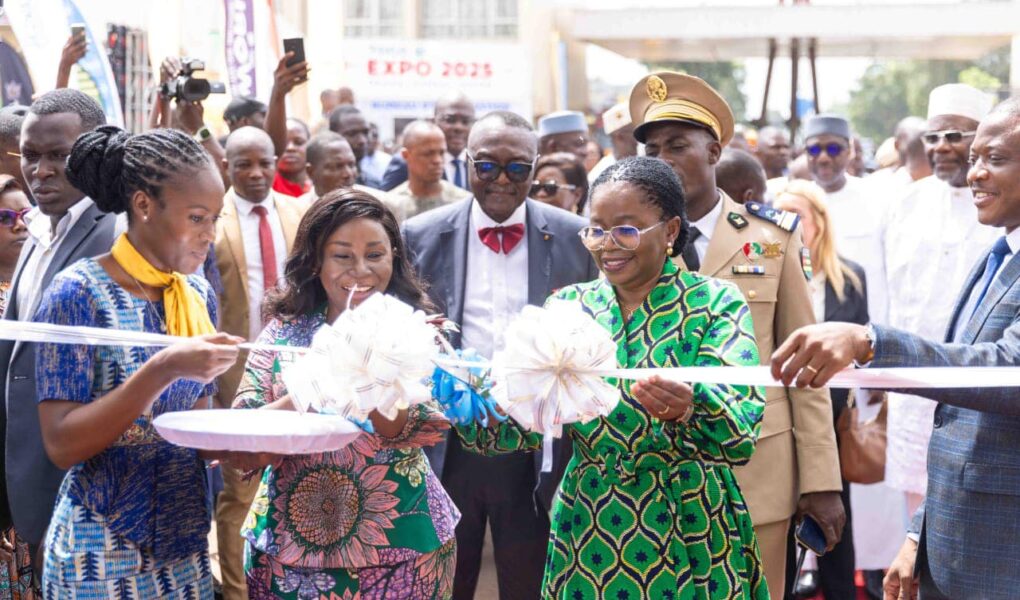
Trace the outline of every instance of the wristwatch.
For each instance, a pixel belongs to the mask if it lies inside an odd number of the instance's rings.
[[[866,328],[865,333],[865,337],[869,345],[869,352],[865,359],[861,361],[854,359],[853,364],[855,368],[863,368],[869,366],[873,360],[875,355],[875,348],[876,334],[873,325],[869,323]]]
[[[199,144],[203,144],[211,138],[212,138],[212,133],[207,126],[203,125],[204,126],[200,127],[194,136],[194,138]]]

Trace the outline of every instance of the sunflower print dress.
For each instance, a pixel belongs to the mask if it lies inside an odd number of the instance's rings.
[[[754,450],[764,407],[764,391],[758,387],[694,384],[694,414],[686,425],[659,421],[629,394],[630,382],[608,380],[621,390],[621,402],[607,417],[563,428],[575,448],[554,503],[543,596],[559,600],[678,600],[730,598],[767,599],[768,593],[749,513],[731,468],[746,463]],[[729,283],[679,270],[667,260],[654,290],[625,324],[611,284],[602,279],[561,289],[552,300],[576,302],[613,336],[617,344],[617,362],[624,367],[759,365],[749,309],[737,288]],[[467,448],[488,454],[541,447],[541,437],[509,420],[487,428],[474,424],[456,427]]]
[[[410,409],[405,429],[394,439],[364,433],[351,445],[331,453],[289,457],[264,472],[251,509],[241,532],[246,539],[245,570],[250,599],[342,600],[395,598],[421,600],[451,596],[455,555],[454,529],[460,515],[431,469],[421,447],[438,443],[449,424],[436,405],[418,405]],[[280,371],[291,355],[252,350],[233,407],[255,409],[286,396]],[[272,320],[258,338],[259,343],[307,347],[325,319],[324,310],[288,321]]]

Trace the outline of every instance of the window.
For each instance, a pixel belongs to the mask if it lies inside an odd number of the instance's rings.
[[[347,37],[400,37],[403,32],[403,19],[401,9],[403,0],[344,0],[343,5],[344,30]]]
[[[489,37],[508,38],[516,37],[518,32],[518,0],[422,0],[421,37],[426,38],[485,38]]]

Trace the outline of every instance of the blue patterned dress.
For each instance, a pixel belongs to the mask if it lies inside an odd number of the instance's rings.
[[[142,414],[112,446],[69,470],[61,487],[47,536],[43,586],[47,599],[211,599],[213,594],[207,544],[210,516],[207,507],[203,464],[195,450],[170,445],[155,432],[151,420],[161,413],[191,409],[200,399],[213,395],[214,387],[187,380],[176,380],[157,399],[149,412]],[[41,322],[161,333],[165,318],[162,302],[149,302],[134,297],[116,283],[94,259],[83,259],[57,275],[47,289],[34,319]],[[36,365],[37,391],[40,401],[59,400],[88,403],[101,397],[123,383],[160,349],[60,344],[38,344]],[[191,275],[187,281],[205,297],[212,320],[216,320],[215,296],[202,278]]]

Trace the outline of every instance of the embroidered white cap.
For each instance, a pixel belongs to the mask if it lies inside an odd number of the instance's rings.
[[[927,118],[930,119],[936,116],[947,115],[961,116],[978,121],[982,120],[992,109],[995,100],[992,96],[966,84],[955,83],[938,86],[931,91],[929,97]]]

